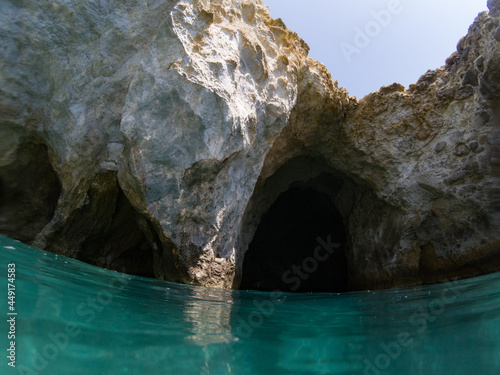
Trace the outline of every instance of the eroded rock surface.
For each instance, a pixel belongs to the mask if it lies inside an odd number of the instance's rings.
[[[358,101],[337,85],[323,65],[307,57],[308,46],[280,21],[271,19],[266,6],[257,0],[151,0],[143,3],[69,0],[62,2],[33,1],[28,3],[3,1],[0,17],[0,46],[4,52],[0,64],[0,232],[28,243],[104,267],[161,279],[217,287],[238,287],[242,278],[244,266],[245,255],[264,216],[281,195],[292,189],[312,191],[330,199],[346,233],[332,231],[346,260],[349,289],[376,288],[435,282],[500,270],[499,162],[500,92],[500,20],[498,1],[489,1],[490,12],[481,13],[444,67],[426,73],[409,90],[398,84],[388,85]],[[276,288],[289,268],[285,251],[283,256],[253,257],[261,265],[262,279],[277,279]],[[282,238],[292,235],[276,224]],[[303,236],[320,237],[310,229]],[[304,249],[304,259],[311,255],[313,249]]]

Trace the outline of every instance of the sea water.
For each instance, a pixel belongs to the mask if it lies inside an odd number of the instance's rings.
[[[453,374],[500,375],[500,273],[437,285],[387,290],[344,293],[297,294],[223,290],[183,285],[138,277],[103,269],[37,249],[0,236],[0,374],[182,374],[347,374],[442,375]]]

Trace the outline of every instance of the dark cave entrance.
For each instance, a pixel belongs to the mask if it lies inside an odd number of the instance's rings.
[[[108,216],[106,226],[96,226],[93,233],[83,242],[82,249],[77,258],[82,261],[109,269],[144,277],[155,278],[154,265],[154,255],[153,246],[159,247],[159,241],[151,225],[146,219],[136,212],[119,186],[115,186],[109,196],[95,197],[95,201],[102,199],[115,203],[108,206],[109,211],[100,213]],[[85,226],[90,227],[90,222],[95,217],[82,215],[83,221],[90,221]]]
[[[129,274],[150,278],[165,279],[165,270],[163,262],[163,244],[154,227],[153,223],[135,209],[119,185],[114,171],[108,171],[96,177],[87,193],[88,203],[75,213],[63,235],[77,252],[71,255],[79,260],[105,268]],[[81,228],[86,228],[83,234]]]
[[[26,243],[30,243],[35,237],[51,220],[54,214],[61,191],[61,184],[55,171],[50,163],[48,149],[45,145],[32,142],[25,142],[18,146],[14,156],[14,161],[10,164],[0,167],[0,233]]]
[[[342,217],[336,208],[329,195],[308,187],[292,187],[280,195],[262,217],[255,234],[244,257],[240,289],[266,290],[264,291],[279,290],[289,292],[343,292],[348,290],[348,265],[345,252],[346,232]]]

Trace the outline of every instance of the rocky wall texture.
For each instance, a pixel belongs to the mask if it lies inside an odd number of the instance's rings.
[[[257,0],[212,0],[84,1],[80,0],[19,2],[2,0],[0,18],[0,223],[0,232],[42,248],[108,268],[165,280],[236,289],[241,281],[245,254],[263,217],[279,196],[294,185],[328,194],[343,220],[350,289],[377,288],[443,281],[452,277],[467,277],[500,270],[499,160],[500,116],[500,15],[498,1],[489,1],[490,12],[481,13],[443,67],[426,73],[408,89],[394,83],[358,101],[335,83],[324,66],[308,57],[308,46],[280,20],[270,18],[267,7]]]

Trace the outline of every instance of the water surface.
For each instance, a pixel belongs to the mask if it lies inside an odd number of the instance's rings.
[[[137,277],[102,269],[74,260],[30,247],[0,235],[0,312],[3,316],[0,323],[1,374],[212,374],[341,374],[440,375],[453,374],[500,375],[500,273],[432,286],[338,294],[296,294],[222,290],[182,285]],[[8,365],[9,331],[8,264],[15,263],[15,369]]]

